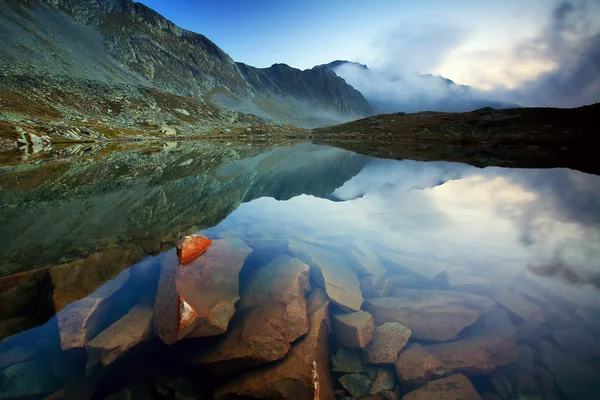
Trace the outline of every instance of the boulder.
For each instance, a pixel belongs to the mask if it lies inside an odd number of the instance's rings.
[[[197,259],[205,253],[212,243],[212,240],[200,235],[190,235],[185,237],[176,243],[176,248],[179,264],[184,266],[189,264]]]
[[[442,362],[442,367],[448,374],[457,372],[476,375],[489,373],[498,367],[515,362],[518,358],[518,350],[516,342],[516,331],[505,311],[494,308],[463,333],[458,340],[446,343],[423,345],[424,350]]]
[[[540,346],[541,360],[554,377],[557,384],[561,391],[571,400],[580,400],[597,398],[598,393],[600,393],[600,382],[598,379],[598,371],[591,367],[577,361],[561,351],[554,345],[549,342],[543,341]]]
[[[290,249],[294,255],[311,267],[311,280],[319,287],[324,288],[332,303],[336,304],[340,309],[346,312],[351,312],[360,310],[363,300],[360,288],[360,283],[356,271],[339,255],[333,252],[323,249],[319,247],[301,242],[294,241],[290,243]]]
[[[332,357],[333,372],[352,373],[366,372],[374,376],[376,375],[376,369],[374,366],[366,365],[363,361],[362,354],[359,349],[352,349],[340,348]]]
[[[339,382],[353,398],[359,398],[370,395],[369,393],[373,380],[363,375],[354,373],[350,374],[344,375],[338,379]]]
[[[502,306],[511,312],[524,320],[540,323],[545,323],[545,316],[543,310],[537,305],[520,294],[514,291],[502,290],[494,295],[494,299]]]
[[[133,308],[123,317],[111,325],[86,344],[85,348],[88,355],[87,369],[91,368],[100,362],[105,367],[144,341],[149,339],[152,331],[151,325],[153,309],[147,306],[139,305]]]
[[[389,279],[385,278],[371,276],[367,276],[362,278],[360,282],[360,287],[362,294],[364,298],[370,298],[387,297],[392,289],[392,283]]]
[[[186,337],[199,337],[219,335],[226,331],[230,320],[235,311],[235,304],[239,299],[239,273],[246,258],[252,250],[240,239],[222,239],[214,241],[211,247],[207,249],[204,255],[186,266],[179,266],[176,256],[172,251],[163,258],[155,303],[153,327],[156,334],[167,344],[172,344]]]
[[[366,362],[370,364],[394,364],[397,360],[398,354],[406,345],[411,335],[410,329],[396,322],[388,322],[376,327],[373,340],[365,349],[364,353]]]
[[[272,399],[296,399],[300,400],[318,398],[324,400],[334,400],[333,385],[330,375],[330,367],[328,357],[328,307],[329,303],[317,288],[311,292],[307,301],[310,312],[309,319],[310,328],[307,334],[294,345],[287,356],[281,361],[261,367],[237,377],[231,382],[217,390],[215,394],[215,399],[227,399],[235,396],[247,398]],[[315,384],[318,384],[319,396],[315,396]]]
[[[390,391],[394,388],[395,384],[395,375],[393,371],[387,368],[382,368],[377,370],[377,375],[370,389],[369,394],[375,394],[383,392]]]
[[[129,271],[125,270],[114,279],[106,283],[88,297],[74,302],[68,305],[56,314],[61,347],[64,350],[75,348],[82,348],[108,325],[108,312],[114,302],[117,293],[123,288],[129,277]]]
[[[291,343],[309,330],[305,294],[310,290],[309,277],[309,267],[298,259],[285,255],[281,255],[268,264],[259,269],[250,277],[240,305],[240,318],[232,328],[214,348],[193,362],[210,365],[213,370],[223,373],[228,373],[242,368],[282,359],[291,348]]]
[[[493,307],[494,301],[486,297],[456,292],[413,289],[405,289],[397,292],[395,297],[388,297],[365,300],[364,309],[372,314],[376,325],[380,325],[387,322],[397,322],[409,328],[412,332],[412,336],[416,339],[441,342],[455,339],[462,330],[476,322],[479,317]]]
[[[438,359],[424,350],[419,344],[411,344],[400,352],[398,359],[395,364],[397,375],[401,383],[410,386],[420,386],[430,379],[435,375],[443,374],[442,362]]]
[[[369,313],[362,311],[357,311],[357,312],[346,314],[338,314],[333,317],[333,327],[340,345],[349,348],[363,348],[373,340],[374,328],[375,330],[373,319]]]
[[[53,288],[52,297],[56,312],[60,311],[69,304],[77,300],[84,298],[131,266],[141,258],[143,252],[138,246],[125,245],[120,248],[111,248],[93,254],[84,259],[78,260],[68,263],[51,267],[49,271]]]
[[[0,379],[2,383],[0,386],[0,400],[10,399],[31,398],[42,398],[46,395],[50,394],[59,389],[61,383],[54,375],[48,361],[41,359],[37,359],[15,364],[3,370]]]
[[[349,254],[352,258],[351,263],[352,266],[359,275],[364,276],[382,277],[385,275],[386,271],[378,257],[368,245],[361,241],[355,241],[355,246],[349,250]]]
[[[402,400],[481,400],[480,396],[467,377],[461,374],[456,374],[445,378],[432,381],[429,382],[424,386],[403,396]]]
[[[600,340],[596,339],[592,333],[579,327],[569,327],[571,328],[562,329],[554,332],[553,335],[556,342],[563,351],[576,360],[585,362],[590,360],[595,357],[600,356]]]

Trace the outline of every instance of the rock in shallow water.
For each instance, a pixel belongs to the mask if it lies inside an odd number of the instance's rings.
[[[426,385],[405,395],[402,400],[481,400],[480,396],[469,380],[463,374],[457,374],[444,378],[428,382]]]
[[[497,293],[494,297],[498,303],[508,310],[524,320],[539,323],[545,323],[545,316],[543,310],[533,302],[527,299],[522,295],[514,291],[503,290]]]
[[[582,361],[587,361],[600,355],[600,340],[595,339],[592,333],[576,326],[564,329],[553,332],[554,338],[562,350],[577,360]]]
[[[187,265],[194,261],[204,254],[211,245],[212,241],[204,236],[196,235],[192,235],[184,237],[184,238],[176,243],[177,254],[179,263],[181,265]]]
[[[365,300],[364,309],[373,315],[374,321],[378,325],[388,322],[397,322],[409,328],[412,332],[412,336],[416,339],[434,341],[447,341],[455,339],[462,330],[476,322],[479,317],[493,307],[495,301],[482,296],[454,292],[412,289],[404,289],[395,293],[397,297],[388,297]]]
[[[314,398],[313,373],[313,362],[315,360],[319,386],[320,400],[333,400],[332,382],[329,371],[328,328],[328,308],[329,302],[319,293],[320,289],[316,288],[309,296],[308,303],[310,328],[307,334],[294,345],[287,356],[282,360],[272,364],[261,367],[237,377],[231,382],[216,391],[214,399],[228,399],[235,396],[264,399],[295,399],[302,400]]]
[[[341,346],[351,348],[363,348],[372,341],[375,327],[372,316],[368,313],[363,311],[358,311],[354,313],[344,314],[338,314],[333,317],[333,326],[335,333],[336,331],[338,341]]]
[[[343,387],[348,391],[353,398],[360,398],[369,395],[370,388],[373,382],[372,379],[360,374],[352,373],[354,374],[350,374],[344,375],[338,380]]]
[[[424,350],[419,344],[412,344],[400,352],[397,362],[395,363],[396,371],[401,383],[413,386],[422,385],[433,376],[443,373],[442,362],[438,359]]]
[[[195,361],[201,364],[208,364],[217,371],[225,373],[251,366],[281,359],[287,354],[291,347],[291,343],[309,330],[305,294],[310,290],[309,277],[309,267],[297,259],[282,255],[256,271],[249,281],[239,308],[241,313],[240,318],[213,350]]]
[[[301,242],[295,241],[290,243],[290,249],[294,255],[311,267],[311,278],[316,285],[324,289],[332,303],[336,304],[341,309],[346,312],[351,312],[360,310],[363,300],[362,294],[360,290],[360,283],[356,272],[342,257],[337,254],[319,247]]]
[[[398,323],[393,322],[389,322],[379,326],[375,330],[373,341],[364,349],[365,359],[368,364],[394,364],[397,360],[398,354],[406,345],[411,335],[410,329]]]

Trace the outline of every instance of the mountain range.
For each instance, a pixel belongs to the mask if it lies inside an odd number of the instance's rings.
[[[378,112],[414,111],[434,109],[445,111],[458,111],[488,106],[504,106],[474,96],[471,89],[434,76],[419,76],[420,81],[446,85],[443,95],[432,100],[431,90],[412,96],[379,95],[376,86],[383,78],[363,65],[337,61],[302,71],[283,64],[275,64],[268,68],[257,68],[235,61],[205,36],[180,28],[145,5],[128,0],[0,0],[0,116],[2,120],[14,115],[81,120],[95,120],[123,128],[149,127],[168,134],[188,132],[251,121],[311,128],[336,124],[373,115]],[[365,85],[369,81],[355,75],[356,70],[372,80],[373,86]],[[183,104],[188,107],[169,109],[168,104]],[[403,85],[402,79],[386,76],[398,85]],[[203,129],[197,122],[206,122]]]

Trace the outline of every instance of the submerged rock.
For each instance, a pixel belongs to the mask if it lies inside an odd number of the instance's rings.
[[[352,373],[366,372],[373,375],[377,374],[375,366],[366,365],[363,361],[362,354],[359,349],[351,349],[341,348],[332,356],[333,372]]]
[[[397,360],[398,354],[406,345],[411,335],[410,329],[396,322],[389,322],[376,327],[373,340],[366,348],[364,352],[366,362],[370,364],[394,364]]]
[[[378,277],[368,276],[361,279],[360,283],[360,287],[362,294],[364,298],[370,298],[387,297],[392,289],[392,283],[389,279]]]
[[[600,355],[600,340],[596,339],[593,334],[579,327],[571,327],[553,332],[554,338],[561,349],[577,360],[582,361],[588,361]]]
[[[417,386],[423,384],[434,376],[444,372],[441,361],[426,351],[418,344],[411,344],[401,351],[395,364],[396,372],[401,383],[413,386]]]
[[[505,311],[494,308],[461,335],[459,339],[452,342],[426,345],[422,346],[424,350],[442,362],[442,367],[446,373],[486,374],[501,366],[515,362],[518,358],[518,351],[516,341],[516,331]]]
[[[357,312],[346,314],[338,314],[333,317],[333,328],[337,335],[338,342],[342,346],[350,348],[363,348],[373,340],[374,328],[375,330],[373,319],[369,313],[362,311],[357,311]]]
[[[395,297],[376,298],[365,301],[364,309],[372,314],[377,326],[386,322],[396,322],[406,326],[412,331],[412,336],[416,339],[434,341],[447,341],[455,339],[462,330],[476,322],[479,317],[493,307],[494,301],[486,297],[455,292],[413,289],[405,289],[397,292]]]
[[[512,313],[527,321],[541,323],[545,323],[545,316],[543,310],[533,302],[527,299],[522,295],[514,291],[503,290],[495,294],[494,298],[497,302]]]
[[[355,246],[349,250],[349,255],[353,258],[352,262],[352,266],[359,275],[365,276],[382,277],[385,275],[386,271],[378,257],[369,246],[364,244],[363,242],[355,241]]]
[[[337,254],[313,245],[295,241],[290,243],[290,249],[294,255],[311,267],[311,278],[317,285],[325,290],[330,300],[345,312],[351,312],[360,310],[363,300],[360,288],[360,283],[356,272],[342,257]]]
[[[343,387],[348,391],[353,398],[360,398],[369,395],[369,393],[373,380],[363,375],[354,373],[345,375],[344,375],[338,380]]]
[[[579,362],[575,360],[568,355],[563,353],[555,346],[549,342],[545,341],[540,344],[541,359],[543,363],[553,375],[561,391],[571,400],[584,400],[596,398],[600,390],[600,382],[598,379],[598,371],[592,367]]]
[[[456,374],[446,378],[430,381],[424,386],[403,396],[403,400],[481,400],[480,396],[467,377],[461,374]]]
[[[239,308],[242,314],[240,319],[212,351],[200,357],[196,362],[209,365],[220,372],[228,372],[255,365],[282,359],[291,348],[291,343],[309,331],[305,293],[310,290],[309,277],[309,267],[297,259],[285,255],[281,255],[265,266],[257,270],[250,279]]]
[[[324,400],[333,400],[333,384],[329,373],[330,369],[328,357],[328,301],[317,292],[321,290],[317,288],[308,297],[308,307],[311,311],[309,317],[310,328],[307,334],[294,345],[287,356],[282,360],[273,364],[267,365],[241,375],[215,392],[215,399],[228,399],[234,396],[263,399],[296,399],[301,400],[317,398]],[[316,365],[316,374],[318,378],[319,396],[315,398],[313,360]]]
[[[377,371],[377,375],[370,389],[369,393],[374,394],[383,392],[390,391],[394,388],[396,379],[393,370],[386,368],[382,368]]]
[[[85,348],[88,354],[87,368],[92,367],[100,362],[103,366],[107,366],[139,344],[148,339],[152,331],[151,325],[153,309],[147,306],[139,305],[133,308],[123,317],[96,336],[96,337],[86,344]]]
[[[185,237],[176,243],[176,247],[178,259],[180,265],[187,265],[194,261],[204,254],[211,245],[213,241],[201,235],[192,235]]]
[[[2,373],[0,388],[0,399],[37,398],[43,398],[43,395],[52,393],[60,387],[60,381],[56,379],[47,360],[37,359],[16,364],[4,369]]]

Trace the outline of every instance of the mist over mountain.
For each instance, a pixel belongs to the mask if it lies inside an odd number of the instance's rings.
[[[333,71],[356,89],[361,92],[378,113],[433,111],[456,112],[472,111],[479,108],[490,107],[499,109],[519,107],[517,104],[486,98],[476,90],[466,85],[459,85],[449,79],[429,74],[422,75],[415,72],[397,71],[391,69],[379,70],[371,70],[366,65],[347,61],[337,60],[319,67]]]

